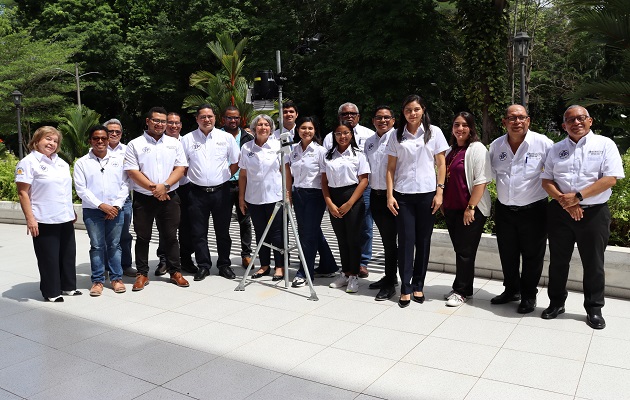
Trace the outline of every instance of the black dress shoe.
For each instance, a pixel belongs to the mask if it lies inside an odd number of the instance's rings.
[[[387,277],[382,277],[379,281],[371,283],[368,287],[370,289],[380,289],[386,286],[392,285],[390,281]],[[397,279],[396,281],[393,285],[393,286],[397,286],[398,284]]]
[[[564,306],[550,306],[542,312],[541,317],[543,319],[553,319],[555,318],[559,315],[565,312],[565,310]]]
[[[198,272],[194,275],[194,281],[201,281],[205,279],[210,273],[209,269],[207,268],[198,268]]]
[[[161,259],[159,263],[156,267],[155,274],[156,276],[160,276],[164,275],[168,272],[168,268],[166,262],[162,260]]]
[[[261,272],[260,269],[254,274],[253,274],[251,278],[254,279],[258,279],[264,276],[268,276],[270,273],[270,267],[266,267],[268,268],[266,270]]]
[[[384,301],[389,299],[392,297],[396,294],[396,290],[394,286],[395,285],[389,285],[389,284],[380,288],[380,289],[378,293],[375,298],[376,301]]]
[[[591,313],[587,313],[587,323],[591,328],[596,329],[604,329],[606,326],[606,324],[601,312],[593,312]]]
[[[191,274],[196,274],[199,270],[199,268],[191,261],[189,262],[182,262],[181,267],[182,271],[184,271]]]
[[[227,279],[234,279],[237,277],[236,276],[234,272],[231,267],[227,266],[223,266],[218,268],[219,270],[219,275]]]
[[[420,304],[424,303],[425,299],[424,293],[422,296],[416,296],[412,294],[412,300]]]
[[[517,312],[521,314],[526,314],[535,311],[536,305],[537,304],[536,299],[523,299],[519,305],[517,309]]]
[[[400,308],[404,308],[408,307],[411,301],[412,300],[405,300],[399,299],[398,304]]]
[[[284,279],[284,275],[273,275],[272,280],[273,281],[280,281]]]
[[[494,304],[505,304],[510,302],[517,301],[521,300],[521,295],[518,293],[511,293],[504,291],[503,293],[491,299],[491,303]]]

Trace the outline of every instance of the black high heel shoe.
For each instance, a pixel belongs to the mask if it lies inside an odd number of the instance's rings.
[[[424,294],[420,296],[417,296],[412,294],[412,298],[414,302],[416,302],[420,304],[424,303],[425,299],[425,298]]]
[[[264,276],[268,276],[270,273],[270,267],[267,267],[267,269],[261,273],[259,269],[251,278],[253,279],[257,279],[260,278]]]
[[[398,304],[400,308],[404,308],[410,305],[411,300],[403,300],[401,297],[398,302]]]

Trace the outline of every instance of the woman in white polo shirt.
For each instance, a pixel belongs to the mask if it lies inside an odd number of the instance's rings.
[[[72,181],[69,165],[57,155],[62,137],[58,130],[50,126],[44,126],[37,129],[27,146],[32,152],[19,162],[16,168],[15,177],[21,207],[27,223],[27,234],[32,236],[40,274],[40,289],[46,301],[63,302],[61,295],[81,295],[76,289],[76,248],[74,228],[75,216],[72,201]]]
[[[387,146],[388,162],[386,178],[388,208],[397,217],[398,249],[398,262],[401,281],[401,294],[398,305],[402,308],[408,306],[412,297],[415,302],[423,303],[425,299],[423,289],[427,270],[435,213],[441,208],[446,170],[444,153],[449,147],[440,128],[431,124],[424,99],[417,95],[410,95],[403,101],[400,125],[395,134],[391,136]]]
[[[257,242],[260,243],[264,231],[273,211],[275,203],[282,200],[282,180],[278,152],[280,148],[280,140],[268,140],[274,129],[274,122],[268,115],[259,115],[252,121],[251,126],[255,139],[243,145],[239,162],[239,206],[244,215],[248,210],[254,227]],[[279,210],[272,223],[266,237],[266,242],[283,249],[282,224],[282,210]],[[271,248],[262,245],[258,255],[261,265],[260,269],[252,276],[253,280],[270,274],[270,260]],[[274,251],[275,270],[272,280],[277,281],[284,279],[284,264],[283,255],[278,251]]]
[[[329,285],[334,288],[347,287],[346,292],[353,293],[358,292],[358,276],[360,268],[361,252],[361,237],[358,233],[362,231],[365,218],[365,204],[362,197],[364,191],[368,184],[369,165],[364,153],[360,151],[354,137],[354,130],[348,122],[344,122],[332,129],[333,145],[322,161],[322,191],[330,216],[332,226],[338,241],[343,273]]]

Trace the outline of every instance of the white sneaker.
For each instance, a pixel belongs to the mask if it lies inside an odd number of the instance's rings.
[[[349,276],[348,279],[347,287],[346,292],[349,293],[354,293],[358,292],[359,285],[358,278],[357,276]]]
[[[342,273],[328,286],[331,288],[340,288],[348,285],[349,278],[344,274]]]
[[[450,298],[453,293],[456,293],[454,292],[456,291],[452,290],[446,294],[444,294],[444,299],[447,300]]]
[[[446,306],[453,307],[458,307],[465,303],[467,300],[467,298],[455,292],[451,295],[446,302]]]

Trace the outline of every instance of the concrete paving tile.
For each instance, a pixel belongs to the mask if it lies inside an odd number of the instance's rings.
[[[462,400],[476,382],[477,378],[445,371],[400,362],[395,365],[379,378],[363,392],[367,394],[389,399],[407,399],[411,400],[422,399]]]
[[[627,333],[630,332],[630,303],[629,306],[629,311],[627,312],[625,317],[609,316],[606,315],[606,308],[603,309],[603,315],[606,321],[606,328],[602,330],[598,330],[592,331],[594,336],[598,336],[607,337],[625,340],[630,340],[630,335]],[[592,329],[591,328],[587,326],[588,329]]]
[[[308,287],[302,287],[300,288],[292,288],[281,292],[277,295],[264,300],[259,304],[263,306],[281,309],[290,311],[306,313],[314,310],[334,300],[336,298],[317,294],[318,299],[317,301],[307,300],[310,296],[310,292]]]
[[[21,400],[22,398],[15,395],[0,388],[0,400]]]
[[[95,312],[90,315],[86,316],[87,319],[114,327],[122,328],[139,321],[164,313],[165,311],[162,309],[142,304],[129,301],[124,301],[112,304]]]
[[[426,336],[412,333],[402,332],[397,330],[371,326],[361,326],[339,340],[332,345],[332,347],[393,360],[399,360],[420,343]]]
[[[233,290],[239,285],[240,280],[236,279],[231,281],[232,285],[224,290],[213,295],[215,296],[254,304],[259,304],[273,296],[277,296],[285,290],[271,284],[271,282],[265,283],[260,283],[257,281],[247,281],[245,284],[245,291],[237,291]]]
[[[223,318],[219,321],[223,323],[266,332],[270,332],[298,318],[302,315],[296,312],[267,307],[259,305],[255,305]]]
[[[416,303],[412,303],[409,307],[402,309],[397,306],[389,308],[375,317],[371,320],[367,322],[367,325],[376,326],[384,328],[396,329],[405,332],[424,335],[429,335],[447,319],[449,315],[444,315],[436,313],[424,311],[423,307],[426,303],[418,307],[412,308]]]
[[[496,381],[485,379],[480,379],[475,385],[465,398],[465,400],[495,400],[516,399],[539,400],[573,400],[573,396],[569,395],[565,395],[548,391]]]
[[[522,318],[522,314],[517,314],[516,309],[519,303],[517,302],[501,305],[493,305],[487,300],[482,300],[476,297],[473,297],[464,304],[456,309],[453,315],[461,316],[480,319],[485,319],[497,321],[517,323]]]
[[[126,357],[140,353],[160,343],[157,339],[121,329],[116,329],[64,347],[61,350],[90,361],[104,365],[116,364],[121,356]]]
[[[5,333],[0,336],[0,354],[2,355],[0,358],[0,370],[9,366],[17,364],[34,357],[42,355],[50,350],[50,347],[12,334]]]
[[[191,303],[207,297],[202,294],[188,290],[190,288],[181,288],[168,282],[168,274],[163,277],[156,277],[150,276],[150,284],[141,291],[137,292],[132,292],[130,287],[125,295],[128,296],[130,301],[151,306],[165,310],[173,310],[185,304]],[[191,285],[195,285],[191,278]]]
[[[183,334],[173,339],[173,341],[180,345],[218,355],[222,355],[256,339],[265,334],[262,332],[218,322],[211,322],[199,328]]]
[[[67,346],[112,330],[111,327],[80,318],[66,318],[51,324],[34,328],[26,332],[19,333],[23,337],[57,349]]]
[[[522,325],[518,325],[514,330],[504,345],[503,348],[558,357],[581,361],[585,361],[587,353],[591,344],[592,334],[587,334],[561,331],[550,329]],[[630,340],[628,343],[630,349]]]
[[[586,334],[592,334],[593,330],[586,323],[586,316],[585,312],[580,313],[566,312],[551,320],[546,320],[539,317],[542,312],[534,314],[534,313],[525,315],[519,322],[519,324],[524,325],[556,330],[560,330],[570,332]]]
[[[497,347],[501,347],[507,339],[516,326],[514,323],[475,319],[467,317],[462,317],[453,315],[444,321],[431,335],[431,336],[480,344]]]
[[[580,378],[583,362],[507,349],[501,349],[483,374],[483,378],[560,393],[574,396]]]
[[[237,301],[215,296],[210,296],[194,302],[186,304],[173,310],[175,312],[180,313],[199,318],[215,321],[235,313],[251,306],[253,304],[240,301]]]
[[[422,366],[478,377],[482,374],[500,349],[497,347],[490,346],[434,337],[427,337],[405,356],[401,361]]]
[[[135,400],[189,400],[194,398],[185,395],[165,388],[160,386],[158,386],[153,389],[135,398]]]
[[[329,346],[344,336],[361,326],[360,324],[307,314],[306,314],[280,327],[273,331],[277,335],[295,339],[305,342]]]
[[[209,323],[209,321],[173,312],[167,311],[131,324],[127,325],[125,329],[148,336],[157,338],[163,340],[171,341],[176,337],[185,333],[191,331]]]
[[[368,307],[364,302],[356,301],[346,298],[338,298],[310,312],[310,314],[328,318],[336,319],[361,324],[366,323],[378,315],[390,308],[390,307],[383,305],[369,303]],[[346,297],[351,296],[349,293]]]
[[[333,400],[352,400],[357,398],[358,393],[325,385],[315,382],[286,375],[284,375],[247,397],[248,400],[275,400],[287,398],[299,398],[301,400],[318,400],[322,399]]]
[[[576,394],[579,397],[595,400],[622,399],[627,399],[630,392],[630,370],[595,364],[587,362],[584,366]]]
[[[599,364],[626,369],[630,370],[630,344],[630,340],[625,340],[600,336],[593,336],[586,359],[587,362],[595,364]]]

